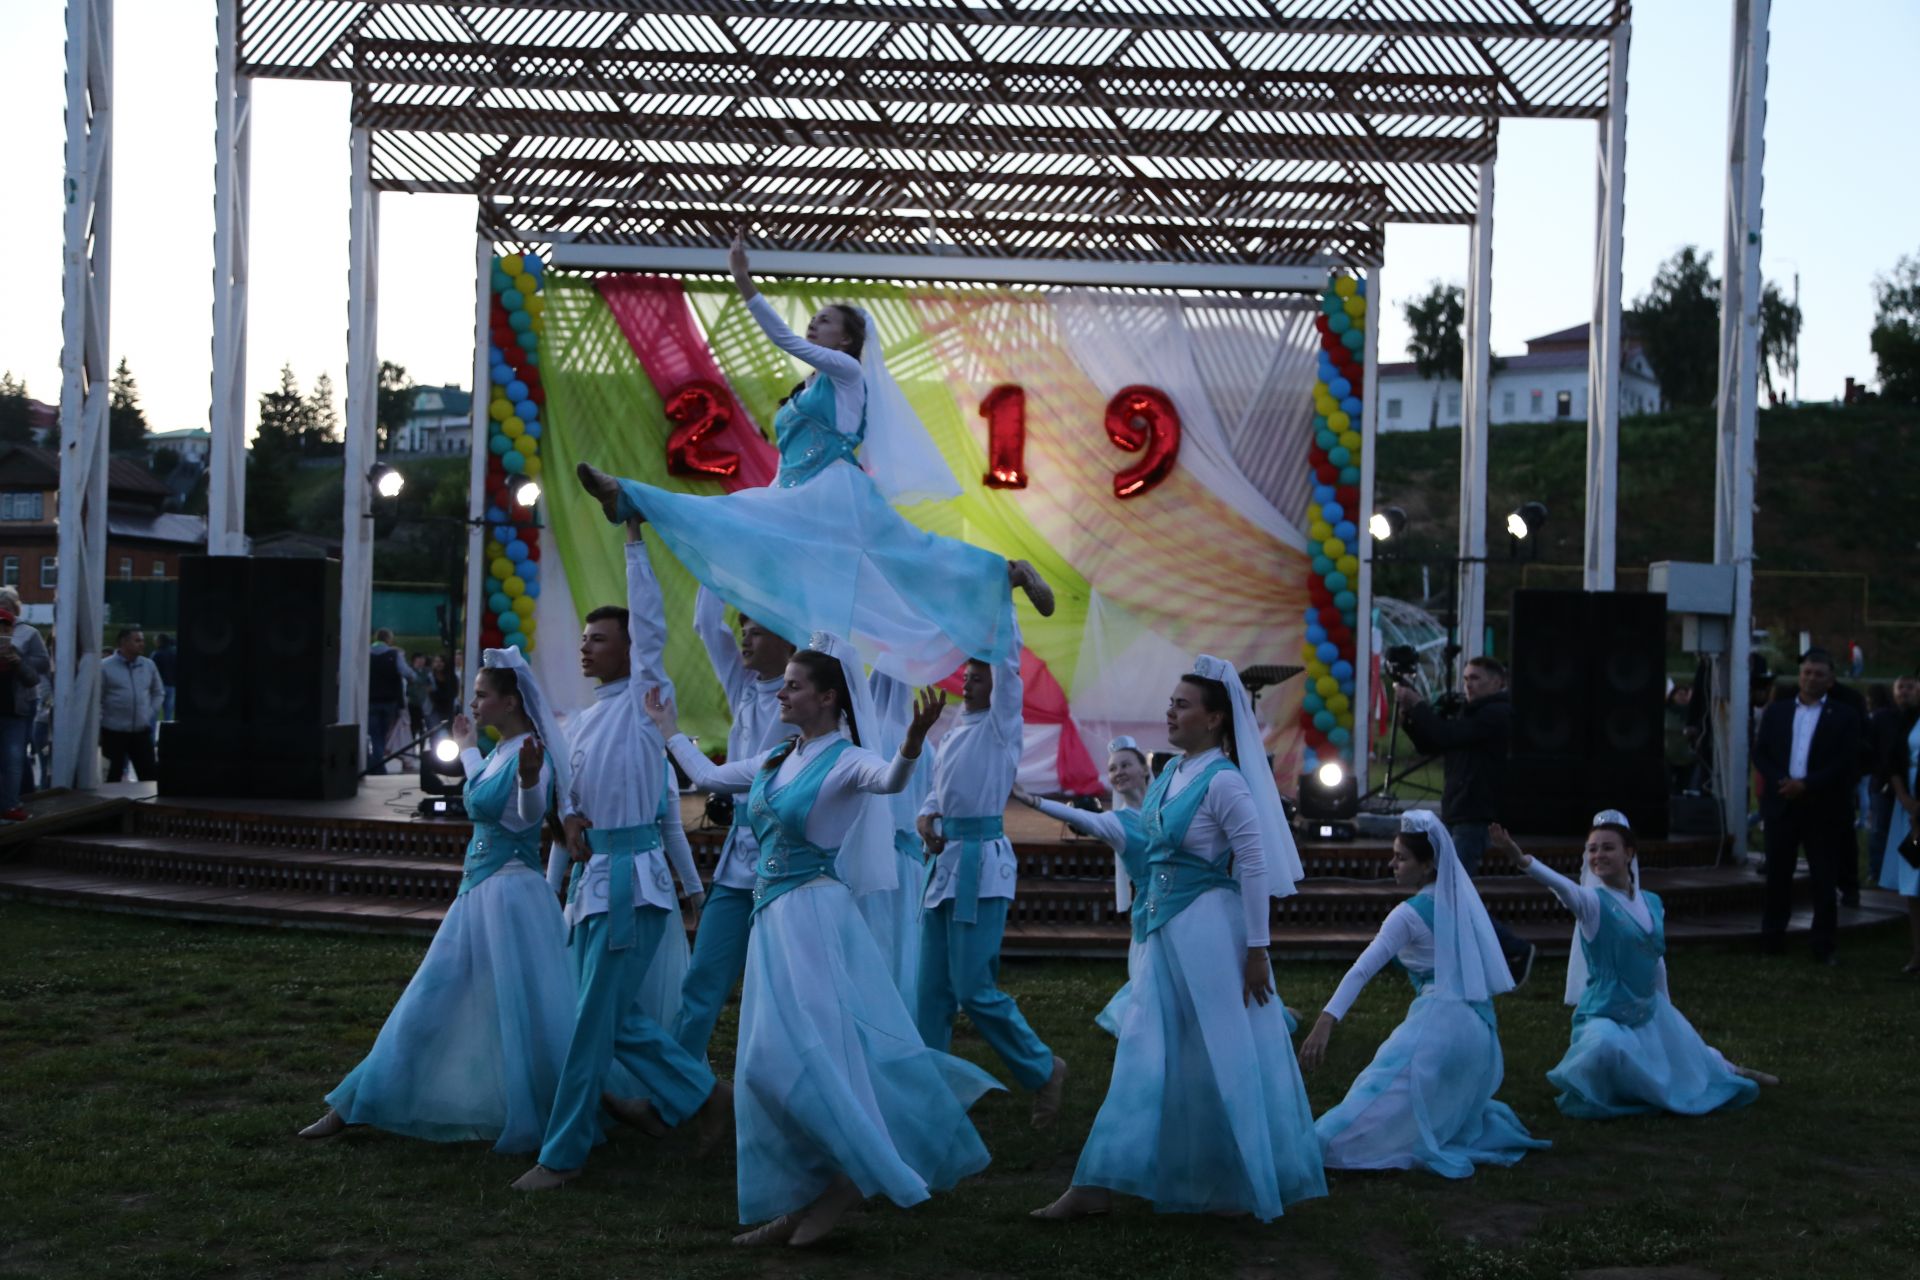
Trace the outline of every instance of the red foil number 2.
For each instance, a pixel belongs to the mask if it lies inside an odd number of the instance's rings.
[[[682,476],[731,477],[739,471],[739,454],[719,448],[713,438],[732,422],[732,401],[728,390],[708,380],[697,379],[682,385],[665,404],[665,415],[672,427],[666,446],[669,473]]]
[[[1182,436],[1179,413],[1166,393],[1148,386],[1136,385],[1121,389],[1107,405],[1105,420],[1107,434],[1115,445],[1130,452],[1145,452],[1139,463],[1114,476],[1114,493],[1121,499],[1134,498],[1153,489],[1174,469]]]

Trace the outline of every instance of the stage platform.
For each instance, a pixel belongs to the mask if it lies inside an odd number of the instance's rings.
[[[151,783],[116,783],[90,793],[54,793],[28,798],[29,821],[0,827],[0,898],[209,921],[431,936],[456,894],[469,825],[414,816],[421,793],[413,775],[366,778],[357,796],[336,803],[255,799],[160,799]],[[1054,820],[1017,805],[1005,817],[1019,860],[1019,893],[1009,917],[1004,954],[1125,957],[1129,927],[1113,901],[1113,858],[1103,845],[1074,835]],[[1351,958],[1404,894],[1391,881],[1387,840],[1303,841],[1300,850],[1307,877],[1297,894],[1274,903],[1274,951],[1304,957]],[[1652,841],[1642,850],[1643,882],[1665,900],[1670,942],[1724,941],[1757,935],[1763,882],[1748,869],[1718,866],[1719,842],[1711,837]],[[1551,954],[1567,950],[1569,917],[1549,895],[1495,857],[1476,881],[1490,910]],[[703,876],[710,876],[725,829],[705,824],[703,796],[682,797],[682,815]],[[1842,928],[1867,927],[1905,918],[1902,899],[1875,892],[1841,914]],[[1522,838],[1522,845],[1566,873],[1577,870],[1577,839]],[[1809,912],[1802,908],[1792,927],[1804,930]]]

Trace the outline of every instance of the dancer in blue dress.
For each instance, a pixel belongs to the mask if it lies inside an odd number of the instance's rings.
[[[1879,883],[1881,887],[1900,894],[1905,898],[1909,916],[1912,953],[1903,970],[1909,974],[1920,973],[1920,865],[1910,862],[1900,851],[1900,846],[1907,838],[1920,811],[1920,759],[1920,717],[1916,717],[1893,758],[1884,762],[1895,799],[1884,848]]]
[[[1133,909],[1136,956],[1132,997],[1124,1015],[1109,1088],[1066,1193],[1033,1216],[1058,1219],[1107,1212],[1113,1190],[1148,1199],[1157,1210],[1278,1218],[1288,1204],[1326,1194],[1318,1139],[1267,953],[1271,895],[1290,895],[1301,873],[1250,700],[1232,664],[1204,655],[1174,689],[1167,714],[1169,742],[1186,753],[1168,766],[1146,795],[1141,814],[1149,848],[1145,899]]]
[[[850,840],[865,810],[905,785],[945,695],[924,694],[897,755],[886,761],[854,741],[874,715],[856,655],[843,639],[820,635],[790,663],[780,697],[783,718],[800,736],[766,753],[713,766],[678,729],[672,704],[654,696],[647,707],[680,767],[703,789],[744,794],[761,850],[735,1061],[739,1221],[765,1224],[735,1238],[739,1244],[811,1244],[825,1235],[849,1207],[872,1194],[908,1207],[986,1167],[990,1158],[966,1113],[974,1101],[999,1085],[978,1067],[925,1046],[853,900],[861,887],[893,887],[895,855],[884,820],[867,832],[883,839]]]
[[[1115,857],[1115,910],[1128,914],[1146,875],[1147,845],[1139,811],[1146,793],[1150,777],[1147,759],[1131,736],[1123,736],[1110,743],[1106,774],[1114,797],[1111,811],[1101,812],[1088,811],[1030,794],[1016,785],[1013,799],[1063,823],[1076,833],[1106,843]],[[1137,944],[1129,944],[1128,979],[1096,1017],[1096,1024],[1116,1037],[1131,994],[1131,981]]]
[[[574,989],[560,910],[539,865],[541,824],[554,788],[567,786],[567,747],[517,649],[485,651],[468,716],[456,716],[451,729],[466,772],[463,803],[474,824],[458,892],[417,971],[386,1021],[367,1057],[327,1096],[327,1114],[300,1132],[306,1138],[329,1138],[350,1125],[369,1125],[431,1141],[488,1141],[505,1154],[539,1147],[567,1043]],[[477,748],[476,726],[500,730],[502,741],[485,758]]]
[[[1570,1048],[1547,1078],[1561,1090],[1555,1104],[1569,1117],[1595,1119],[1659,1112],[1699,1115],[1752,1102],[1762,1084],[1778,1084],[1772,1075],[1734,1065],[1707,1044],[1672,1004],[1668,992],[1662,905],[1658,895],[1640,890],[1635,840],[1626,817],[1615,809],[1596,814],[1586,843],[1582,881],[1578,885],[1523,852],[1502,826],[1490,827],[1490,847],[1504,850],[1527,874],[1550,889],[1577,918],[1565,1001],[1575,1007]]]
[[[871,315],[856,307],[830,304],[813,317],[804,340],[792,332],[753,283],[743,245],[736,239],[731,260],[737,284],[750,312],[771,341],[815,370],[783,405],[773,424],[782,461],[774,484],[718,496],[693,496],[609,476],[582,462],[580,480],[615,520],[642,513],[691,574],[741,611],[781,635],[803,637],[820,630],[852,639],[871,666],[918,685],[948,678],[969,656],[995,662],[1018,653],[1008,584],[1020,586],[1043,615],[1053,612],[1053,594],[1029,564],[917,529],[889,506],[958,495],[951,473],[888,371]]]
[[[1379,932],[1346,975],[1300,1049],[1300,1061],[1308,1071],[1321,1064],[1329,1038],[1369,980],[1391,962],[1405,971],[1416,992],[1407,1014],[1340,1102],[1316,1122],[1326,1167],[1341,1169],[1424,1169],[1448,1178],[1470,1177],[1476,1164],[1510,1165],[1550,1143],[1532,1138],[1510,1107],[1494,1098],[1503,1078],[1503,1060],[1491,998],[1512,989],[1513,979],[1490,919],[1444,825],[1429,811],[1404,814],[1391,861],[1396,884],[1417,892],[1392,910]]]

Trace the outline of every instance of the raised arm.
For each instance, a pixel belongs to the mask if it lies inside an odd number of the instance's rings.
[[[837,383],[847,382],[858,383],[862,376],[859,362],[845,352],[812,344],[792,331],[753,282],[743,241],[737,235],[730,250],[730,265],[738,288],[751,314],[767,336],[777,347],[823,373]]]
[[[704,900],[704,890],[684,827],[679,800],[678,782],[669,764],[665,769],[665,775],[660,827],[664,852],[685,897],[697,903]]]
[[[694,629],[706,650],[713,670],[731,707],[746,693],[754,679],[742,663],[736,638],[725,618],[725,604],[703,584],[697,591],[693,619]]]
[[[1008,655],[994,666],[989,713],[996,732],[1013,753],[1017,765],[1023,742],[1023,683],[1021,675],[1022,644],[1018,624],[1016,619]]]
[[[721,765],[715,765],[702,754],[695,743],[684,734],[676,733],[667,741],[668,749],[697,789],[716,793],[740,794],[750,790],[755,775],[769,753],[763,753]]]
[[[663,698],[672,701],[673,687],[664,665],[667,631],[662,593],[640,535],[638,522],[629,522],[627,542],[625,546],[628,619],[631,671],[629,696],[643,699],[648,688],[658,688]]]
[[[905,788],[920,760],[927,731],[938,718],[946,703],[946,694],[933,689],[924,689],[917,695],[913,717],[908,724],[904,741],[890,760],[884,760],[873,752],[858,748],[844,755],[834,771],[840,778],[840,786],[871,794],[895,794]]]
[[[1117,815],[1109,812],[1092,812],[1040,797],[1034,797],[1017,788],[1013,796],[1038,812],[1061,821],[1078,834],[1102,841],[1117,854],[1125,850],[1127,839],[1125,829]]]
[[[1522,868],[1525,873],[1549,889],[1575,916],[1583,935],[1590,939],[1597,935],[1601,911],[1598,891],[1581,885],[1562,875],[1537,858],[1527,858]]]

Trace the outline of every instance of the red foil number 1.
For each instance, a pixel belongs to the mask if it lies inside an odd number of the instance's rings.
[[[995,388],[982,400],[979,411],[988,421],[988,468],[982,483],[990,488],[1011,489],[1026,488],[1028,481],[1024,466],[1025,426],[1025,394],[1021,386],[1006,384]]]

